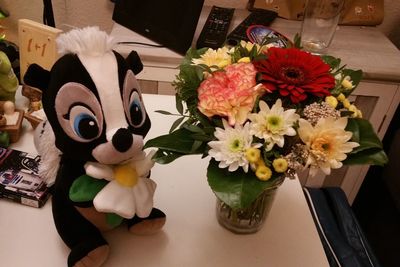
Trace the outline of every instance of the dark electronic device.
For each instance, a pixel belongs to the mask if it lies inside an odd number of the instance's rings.
[[[231,45],[235,45],[242,40],[248,41],[247,33],[247,29],[252,25],[260,25],[269,26],[278,15],[276,12],[268,10],[260,9],[253,9],[251,13],[230,33],[228,34],[227,39],[227,43]]]
[[[191,45],[203,4],[205,0],[192,0],[188,1],[174,0],[145,0],[116,0],[113,15],[113,20],[121,25],[126,27],[133,31],[146,37],[180,54],[185,54],[187,50]]]
[[[199,48],[207,47],[211,48],[216,49],[222,46],[225,42],[229,27],[233,16],[234,10],[233,8],[225,8],[213,6],[210,12],[203,28],[198,38],[196,47]]]

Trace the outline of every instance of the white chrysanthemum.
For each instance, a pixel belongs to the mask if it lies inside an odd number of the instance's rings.
[[[270,151],[276,143],[279,147],[283,147],[284,143],[284,136],[295,136],[296,132],[293,126],[296,121],[300,118],[295,109],[284,110],[282,103],[279,98],[270,110],[269,106],[263,101],[259,102],[260,111],[257,113],[253,113],[248,116],[251,121],[250,128],[250,133],[257,137],[265,140],[267,145],[265,150]]]
[[[202,54],[200,58],[196,58],[192,59],[192,63],[196,65],[202,64],[206,65],[210,67],[216,66],[219,68],[223,68],[231,64],[231,55],[229,54],[230,50],[226,47],[225,47],[220,48],[216,49],[218,50],[214,50],[210,48],[203,54]]]
[[[249,123],[246,123],[243,127],[237,123],[233,129],[226,120],[223,120],[224,129],[221,128],[217,128],[214,134],[218,141],[212,141],[207,144],[211,147],[208,154],[216,160],[220,162],[219,165],[220,168],[224,168],[229,167],[228,170],[232,172],[237,170],[241,166],[245,172],[248,172],[249,163],[246,157],[245,153],[247,149],[252,147],[256,148],[261,147],[261,144],[252,144],[252,140],[253,138],[249,131]]]
[[[309,151],[309,155],[307,165],[311,167],[311,174],[315,173],[320,168],[326,175],[330,175],[331,169],[336,169],[341,168],[343,164],[341,161],[345,160],[347,157],[346,153],[351,152],[356,147],[360,145],[355,142],[348,142],[352,136],[352,132],[344,131],[347,124],[347,118],[343,117],[338,119],[328,117],[320,120],[314,127],[307,120],[301,119],[299,121],[299,127],[298,132],[301,139],[307,147]]]

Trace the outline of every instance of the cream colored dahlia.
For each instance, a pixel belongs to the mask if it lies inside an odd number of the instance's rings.
[[[355,142],[349,142],[352,136],[352,132],[344,131],[347,124],[347,118],[343,117],[337,119],[329,117],[320,119],[317,124],[313,127],[311,123],[306,120],[302,119],[299,120],[299,127],[298,132],[299,136],[306,146],[308,150],[309,154],[307,162],[307,166],[311,167],[310,172],[314,175],[319,168],[327,175],[329,175],[332,169],[337,169],[342,167],[343,165],[342,161],[346,159],[347,157],[346,153],[351,152],[356,147],[360,145]]]
[[[282,102],[279,98],[274,105],[270,108],[264,101],[260,101],[259,104],[260,111],[256,113],[249,114],[248,116],[251,121],[250,128],[250,133],[257,137],[265,140],[267,145],[265,150],[270,151],[276,143],[279,147],[283,147],[284,143],[284,136],[295,136],[296,132],[293,127],[294,123],[301,117],[295,113],[295,109],[284,110],[282,106]]]

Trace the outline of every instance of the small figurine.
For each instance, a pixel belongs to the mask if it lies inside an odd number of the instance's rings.
[[[6,125],[16,125],[20,114],[19,113],[18,111],[15,111],[15,106],[14,102],[10,101],[6,101],[5,103],[4,101],[3,108],[4,113],[3,115],[6,120]]]

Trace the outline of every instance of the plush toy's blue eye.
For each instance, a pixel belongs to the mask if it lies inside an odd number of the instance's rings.
[[[84,106],[77,105],[77,106],[72,107],[70,111],[69,116],[70,123],[74,133],[80,138],[87,141],[95,139],[99,134],[99,126],[96,117],[91,110]]]
[[[98,134],[99,130],[96,119],[92,116],[88,114],[82,113],[81,112],[74,120],[74,131],[82,138],[88,140],[95,138]]]
[[[142,102],[139,93],[135,90],[133,90],[131,94],[129,104],[128,113],[130,124],[134,127],[140,127],[143,123],[144,122],[146,117],[146,113]]]

